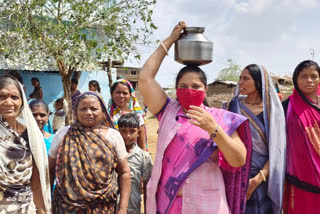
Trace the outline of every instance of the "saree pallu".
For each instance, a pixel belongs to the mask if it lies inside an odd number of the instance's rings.
[[[57,155],[56,172],[56,178],[57,184],[54,192],[53,201],[53,209],[55,214],[82,213],[94,213],[113,214],[116,205],[118,186],[116,169],[117,165],[117,157],[114,146],[108,142],[106,138],[90,128],[85,127],[79,124],[74,124],[69,129],[62,143],[60,144]]]
[[[320,213],[320,128],[320,109],[310,100],[305,97],[304,98],[294,89],[293,95],[289,97],[290,102],[289,103],[287,113],[287,136],[288,140],[287,153],[287,169],[285,194],[284,203],[284,212],[289,214],[296,213]]]
[[[282,108],[281,106],[278,112],[274,106],[272,111],[273,119],[269,121],[268,117],[264,116],[264,124],[247,108],[239,101],[243,98],[236,96],[230,103],[228,107],[230,111],[246,116],[250,122],[250,128],[252,139],[252,144],[253,150],[250,171],[250,178],[255,177],[264,166],[268,159],[270,164],[269,171],[269,175],[266,182],[261,183],[252,194],[250,199],[246,202],[246,213],[253,214],[270,214],[274,213],[277,214],[281,213],[282,207],[283,186],[285,175],[285,148],[286,142],[284,132],[285,134],[285,126]],[[269,124],[270,130],[265,126]],[[279,106],[281,105],[279,100]]]
[[[204,107],[213,117],[225,132],[230,136],[237,130],[247,149],[247,159],[246,163],[243,167],[237,168],[231,167],[224,159],[222,153],[219,154],[220,159],[215,162],[208,159],[217,148],[216,144],[211,140],[209,134],[201,128],[193,125],[186,119],[178,119],[182,124],[166,149],[162,162],[162,170],[156,194],[157,214],[173,213],[180,209],[184,213],[192,213],[196,212],[203,213],[235,213],[244,213],[245,195],[248,179],[249,166],[251,154],[251,139],[247,121],[242,117],[223,110]],[[182,201],[183,197],[191,195],[190,202],[186,197],[186,202],[190,204],[182,208]],[[195,189],[192,187],[186,187],[191,180],[199,183]],[[182,110],[180,109],[177,115],[184,117]],[[183,190],[181,197],[177,197],[178,191]],[[208,182],[201,182],[204,180]]]
[[[7,123],[0,120],[0,213],[28,213],[35,212],[33,201],[33,196],[31,188],[31,180],[33,164],[31,152],[26,141],[13,130],[9,126]]]
[[[273,84],[272,80],[263,66],[259,66],[261,74],[263,110],[263,123],[247,108],[240,102],[241,99],[245,99],[245,96],[240,96],[239,83],[236,88],[235,95],[236,95],[228,105],[224,105],[224,108],[232,112],[246,116],[250,120],[253,150],[252,161],[250,173],[253,178],[263,167],[266,161],[269,160],[269,175],[266,183],[262,183],[253,194],[251,199],[247,205],[246,213],[258,214],[263,213],[271,213],[280,214],[282,211],[283,189],[285,174],[286,141],[285,130],[285,119],[282,106]],[[272,211],[270,212],[270,206],[267,202],[269,197],[271,199]]]
[[[250,171],[250,179],[256,176],[264,166],[267,161],[269,160],[269,156],[268,147],[265,134],[265,129],[264,125],[247,107],[240,102],[239,101],[240,113],[248,118],[250,122],[250,129],[252,140],[252,145],[253,149],[252,156]],[[269,178],[267,181],[260,184],[255,190],[252,194],[249,200],[247,200],[246,207],[246,213],[259,214],[269,214],[273,213],[272,206],[272,201],[268,195],[268,190]]]
[[[1,135],[0,140],[1,147],[0,158],[0,176],[1,186],[0,195],[1,201],[7,203],[9,198],[9,205],[0,206],[0,211],[7,213],[35,213],[33,200],[33,196],[30,183],[31,181],[32,168],[36,166],[39,173],[38,175],[40,180],[39,186],[41,187],[41,191],[44,204],[44,208],[47,214],[51,212],[51,196],[49,176],[48,165],[48,160],[44,143],[43,136],[30,110],[27,99],[26,99],[23,87],[17,80],[13,79],[19,85],[20,89],[23,106],[17,119],[16,117],[16,122],[24,127],[28,128],[21,136],[9,127],[2,119],[0,114],[0,121],[4,123],[0,127],[0,131]]]

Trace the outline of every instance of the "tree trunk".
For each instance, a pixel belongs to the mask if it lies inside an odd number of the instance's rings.
[[[111,71],[112,65],[112,61],[110,57],[108,57],[108,61],[107,72],[109,83],[109,88],[111,88],[112,84],[112,76]]]
[[[81,75],[81,71],[75,71],[74,77],[73,78],[77,79],[79,81]]]
[[[68,72],[60,72],[59,70],[59,74],[60,73],[62,78],[64,94],[64,98],[65,98],[68,104],[68,113],[66,117],[66,125],[70,125],[72,123],[73,119],[73,114],[72,116],[73,111],[72,110],[71,93],[71,78],[70,80],[71,74]],[[63,74],[68,74],[66,75],[62,75]]]

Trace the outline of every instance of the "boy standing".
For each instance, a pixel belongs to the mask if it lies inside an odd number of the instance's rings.
[[[148,181],[151,176],[152,168],[152,160],[150,155],[148,152],[144,151],[137,146],[136,143],[139,132],[139,116],[135,113],[129,113],[121,116],[118,122],[119,131],[123,138],[126,146],[126,149],[128,153],[128,157],[127,157],[130,169],[131,185],[131,191],[128,206],[128,214],[140,214],[141,206],[141,179],[143,182],[144,202],[145,206],[146,196],[146,185]]]

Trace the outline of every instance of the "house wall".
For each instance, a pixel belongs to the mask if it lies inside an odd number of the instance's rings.
[[[138,88],[138,79],[141,68],[127,67],[119,67],[121,68],[117,68],[117,76],[118,78],[121,74],[124,78],[124,79],[129,80],[132,84],[135,90]]]
[[[38,77],[43,93],[43,100],[49,105],[50,111],[54,112],[54,104],[55,100],[64,96],[63,88],[62,79],[59,73],[55,72],[27,71],[19,71],[23,79],[24,85],[26,89],[25,93],[28,99],[30,93],[34,90],[30,80],[34,77]],[[108,85],[109,83],[108,79],[107,72],[103,71],[99,71],[91,72],[82,71],[78,82],[78,88],[82,93],[88,91],[88,85],[89,81],[93,80],[97,80],[101,88],[101,95],[107,105],[110,98],[110,89]],[[0,76],[7,72],[3,70],[0,70]]]

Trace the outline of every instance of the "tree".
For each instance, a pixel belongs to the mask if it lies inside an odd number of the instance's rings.
[[[237,81],[239,80],[240,72],[241,74],[241,69],[240,65],[235,64],[232,59],[228,59],[228,66],[220,71],[219,74],[217,78],[218,80],[229,81]]]
[[[43,68],[49,66],[58,70],[62,78],[65,97],[70,105],[71,96],[70,87],[71,84],[70,79],[73,72],[81,70],[94,70],[101,65],[99,62],[108,60],[108,58],[120,59],[124,60],[130,55],[140,58],[136,46],[138,42],[149,43],[148,39],[150,35],[156,27],[153,23],[151,17],[153,12],[151,8],[156,2],[156,0],[2,0],[0,3],[0,54],[10,61],[32,65],[33,68]],[[67,121],[72,122],[71,105]]]

